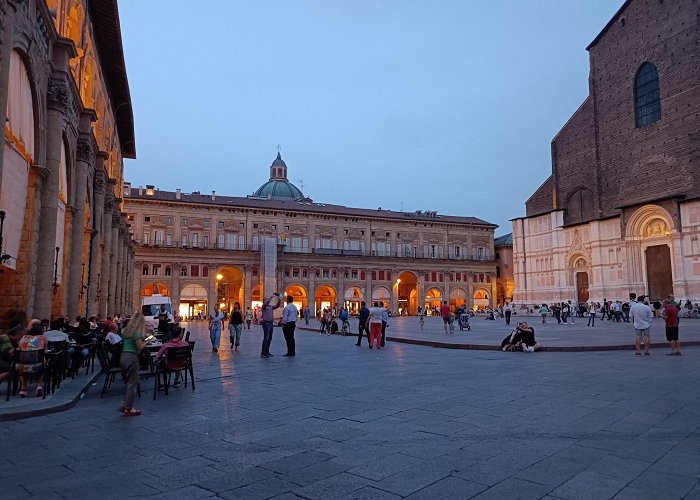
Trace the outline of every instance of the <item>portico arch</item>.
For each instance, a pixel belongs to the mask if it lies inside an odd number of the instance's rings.
[[[440,308],[442,304],[443,296],[442,290],[436,287],[432,287],[426,292],[424,305],[426,310],[431,311],[436,308]]]
[[[348,309],[351,314],[357,314],[361,306],[361,302],[365,300],[365,296],[363,290],[358,287],[350,287],[345,289],[344,296],[344,306]]]
[[[321,311],[325,308],[333,308],[336,304],[336,296],[337,298],[336,290],[330,285],[320,285],[316,290],[314,303],[316,312]]]
[[[466,307],[467,303],[467,292],[462,288],[457,287],[450,290],[450,306],[453,311],[460,307]]]
[[[392,308],[391,292],[388,287],[383,286],[375,286],[372,291],[372,302],[384,302],[384,307],[391,312]]]
[[[403,314],[416,315],[418,306],[418,278],[416,274],[410,271],[404,271],[399,274],[397,281],[396,289],[398,300],[398,313]]]
[[[491,307],[491,297],[490,290],[483,288],[478,288],[474,291],[473,300],[474,306],[474,310],[482,310]]]
[[[243,301],[244,273],[240,268],[234,265],[229,265],[218,268],[215,276],[217,283],[217,289],[216,300],[222,310],[229,312],[233,310],[234,303],[238,302],[242,309],[244,306]]]
[[[306,289],[301,285],[295,284],[287,287],[284,292],[285,298],[289,296],[293,297],[295,306],[301,311],[307,306],[308,302],[308,298]]]
[[[587,302],[590,297],[589,288],[591,284],[591,271],[590,264],[587,257],[581,253],[575,253],[570,257],[568,269],[569,273],[568,278],[570,281],[569,285],[573,285],[575,292],[576,303]]]
[[[158,282],[147,283],[142,289],[141,294],[142,297],[152,296],[153,295],[171,296],[170,290],[165,284]]]

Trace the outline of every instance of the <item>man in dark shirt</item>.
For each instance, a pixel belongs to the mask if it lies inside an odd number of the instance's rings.
[[[675,304],[669,299],[665,299],[663,302],[662,316],[665,321],[666,337],[670,344],[672,352],[667,355],[677,356],[681,355],[680,349],[679,332],[679,321],[678,310]]]
[[[359,316],[358,339],[356,345],[360,347],[363,331],[364,331],[366,335],[369,344],[370,338],[368,326],[369,310],[366,306],[366,302],[362,300],[361,304],[361,308],[359,312]]]

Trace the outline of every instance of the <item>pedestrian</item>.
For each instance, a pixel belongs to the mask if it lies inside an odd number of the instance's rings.
[[[361,346],[361,342],[363,331],[365,332],[367,339],[368,343],[371,347],[371,341],[368,320],[370,314],[370,310],[366,306],[366,302],[362,300],[358,318],[359,319],[358,332],[358,339],[355,346]]]
[[[263,337],[261,353],[261,357],[266,358],[274,356],[269,351],[270,345],[272,340],[274,315],[273,311],[281,306],[282,302],[279,293],[274,293],[264,301],[261,309],[262,319]],[[275,305],[271,305],[272,298],[276,299]]]
[[[450,334],[450,319],[452,315],[451,310],[446,300],[444,300],[442,305],[440,309],[440,313],[442,317],[444,329],[446,334]]]
[[[600,319],[603,320],[608,315],[609,309],[609,304],[606,298],[604,298],[602,307],[601,312],[602,314]]]
[[[230,349],[239,350],[240,341],[243,325],[243,319],[240,308],[240,304],[237,302],[235,302],[230,318],[228,328],[229,328],[230,342]]]
[[[145,330],[145,320],[143,316],[140,312],[136,312],[130,319],[122,333],[123,339],[123,345],[120,363],[126,383],[125,397],[120,409],[125,416],[137,416],[141,414],[141,411],[134,408],[134,403],[137,396],[139,380],[139,354],[144,348],[146,344],[143,338]]]
[[[216,353],[218,351],[222,329],[223,324],[224,314],[219,308],[217,304],[215,304],[213,310],[209,316],[209,321],[208,328],[210,332],[210,338],[212,346],[212,352]]]
[[[650,330],[651,322],[654,316],[653,312],[649,306],[641,302],[644,296],[640,296],[638,301],[635,293],[629,293],[631,304],[630,313],[635,331],[635,355],[638,356],[641,354],[641,343],[645,343],[645,355],[650,356]]]
[[[549,313],[549,309],[547,305],[548,304],[542,304],[541,309],[540,307],[539,312],[542,318],[542,324],[546,324],[546,318]]]
[[[552,313],[556,320],[559,325],[561,322],[561,307],[559,303],[555,303],[552,307]]]
[[[623,321],[629,323],[630,321],[629,316],[630,306],[629,302],[626,302],[622,304]]]
[[[575,323],[574,317],[576,316],[578,308],[578,306],[570,300],[568,300],[567,305],[568,303],[569,311],[568,316],[569,316],[571,320],[571,324],[574,325]]]
[[[512,314],[512,308],[511,304],[507,302],[504,308],[504,313],[505,317],[506,325],[510,325],[511,316]]]
[[[298,311],[296,307],[293,303],[293,297],[289,294],[287,297],[287,304],[283,311],[283,325],[282,327],[284,336],[287,346],[287,352],[284,356],[288,357],[296,355],[295,348],[295,342],[294,333],[298,316]]]
[[[309,325],[310,314],[310,310],[308,306],[304,308],[304,316],[305,324],[308,325]]]
[[[663,302],[662,316],[665,321],[666,333],[666,337],[670,344],[672,351],[666,355],[676,356],[681,356],[679,337],[679,326],[678,307],[669,299],[665,299]]]
[[[381,343],[381,347],[385,347],[386,333],[386,329],[388,325],[388,308],[384,306],[383,301],[379,301],[379,306],[383,309],[382,316],[382,320]]]
[[[248,331],[249,330],[250,332],[251,326],[251,322],[253,318],[253,313],[250,307],[248,307],[245,313],[245,319]]]
[[[595,320],[597,312],[596,302],[591,302],[588,308],[588,315],[589,313],[587,326],[595,327]]]
[[[372,308],[369,309],[370,342],[369,348],[372,349],[376,341],[377,350],[381,349],[381,345],[382,317],[384,311],[383,308],[379,307],[379,302],[374,301]]]
[[[419,307],[418,309],[419,323],[421,331],[423,331],[424,327],[424,314],[423,310]]]

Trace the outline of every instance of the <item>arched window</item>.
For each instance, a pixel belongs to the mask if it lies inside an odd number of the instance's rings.
[[[594,202],[593,194],[589,189],[581,188],[573,193],[569,199],[567,204],[565,216],[565,224],[574,224],[590,220],[595,217]]]
[[[634,89],[635,109],[635,120],[637,129],[660,120],[661,116],[661,110],[659,80],[657,69],[653,64],[646,62],[639,69],[636,76]]]

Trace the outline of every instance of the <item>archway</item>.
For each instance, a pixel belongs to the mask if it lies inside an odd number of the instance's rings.
[[[385,308],[390,311],[392,310],[391,298],[391,294],[390,290],[386,287],[382,286],[378,286],[373,289],[372,294],[372,302],[383,302]]]
[[[350,287],[345,290],[344,295],[344,306],[348,309],[350,314],[358,314],[361,306],[361,302],[365,300],[364,293],[359,287]]]
[[[460,307],[466,308],[467,304],[467,293],[464,289],[460,288],[454,288],[450,290],[450,306],[453,311]]]
[[[442,291],[438,288],[433,287],[427,290],[424,304],[426,312],[432,315],[439,315],[439,311],[442,304]],[[436,309],[438,312],[435,312]]]
[[[653,245],[646,247],[645,251],[646,271],[648,287],[648,293],[650,300],[663,300],[669,295],[673,295],[673,284],[671,260],[670,247],[664,243],[660,245]]]
[[[336,291],[332,286],[328,285],[321,285],[316,289],[315,296],[315,301],[314,305],[316,310],[316,317],[319,317],[319,312],[326,308],[330,308],[335,307],[336,303]]]
[[[217,302],[222,310],[226,312],[232,311],[234,303],[238,302],[242,309],[245,310],[243,299],[244,274],[237,266],[225,266],[218,269],[216,276],[217,288]]]
[[[262,295],[262,286],[263,285],[259,284],[252,288],[251,295],[251,303],[250,307],[253,309],[261,307],[263,298]]]
[[[208,313],[208,294],[207,290],[204,286],[197,284],[188,284],[180,291],[180,302],[178,310],[181,317],[191,319],[191,318],[200,317],[205,318]]]
[[[490,298],[489,292],[485,289],[477,289],[474,293],[473,297],[474,301],[474,310],[482,310],[491,307]]]
[[[406,271],[399,274],[397,281],[398,313],[401,314],[416,315],[418,306],[419,306],[417,299],[417,278],[415,274],[411,272]]]
[[[590,298],[589,291],[590,282],[589,267],[587,260],[582,257],[575,257],[572,267],[574,279],[574,283],[576,288],[576,297],[577,303],[587,302]]]
[[[154,295],[171,296],[171,293],[168,287],[162,283],[158,282],[153,282],[145,285],[141,292],[141,297],[146,297]]]
[[[291,285],[286,288],[284,293],[285,297],[292,296],[294,300],[294,303],[301,312],[307,306],[308,302],[308,298],[306,290],[303,286],[299,285]]]

